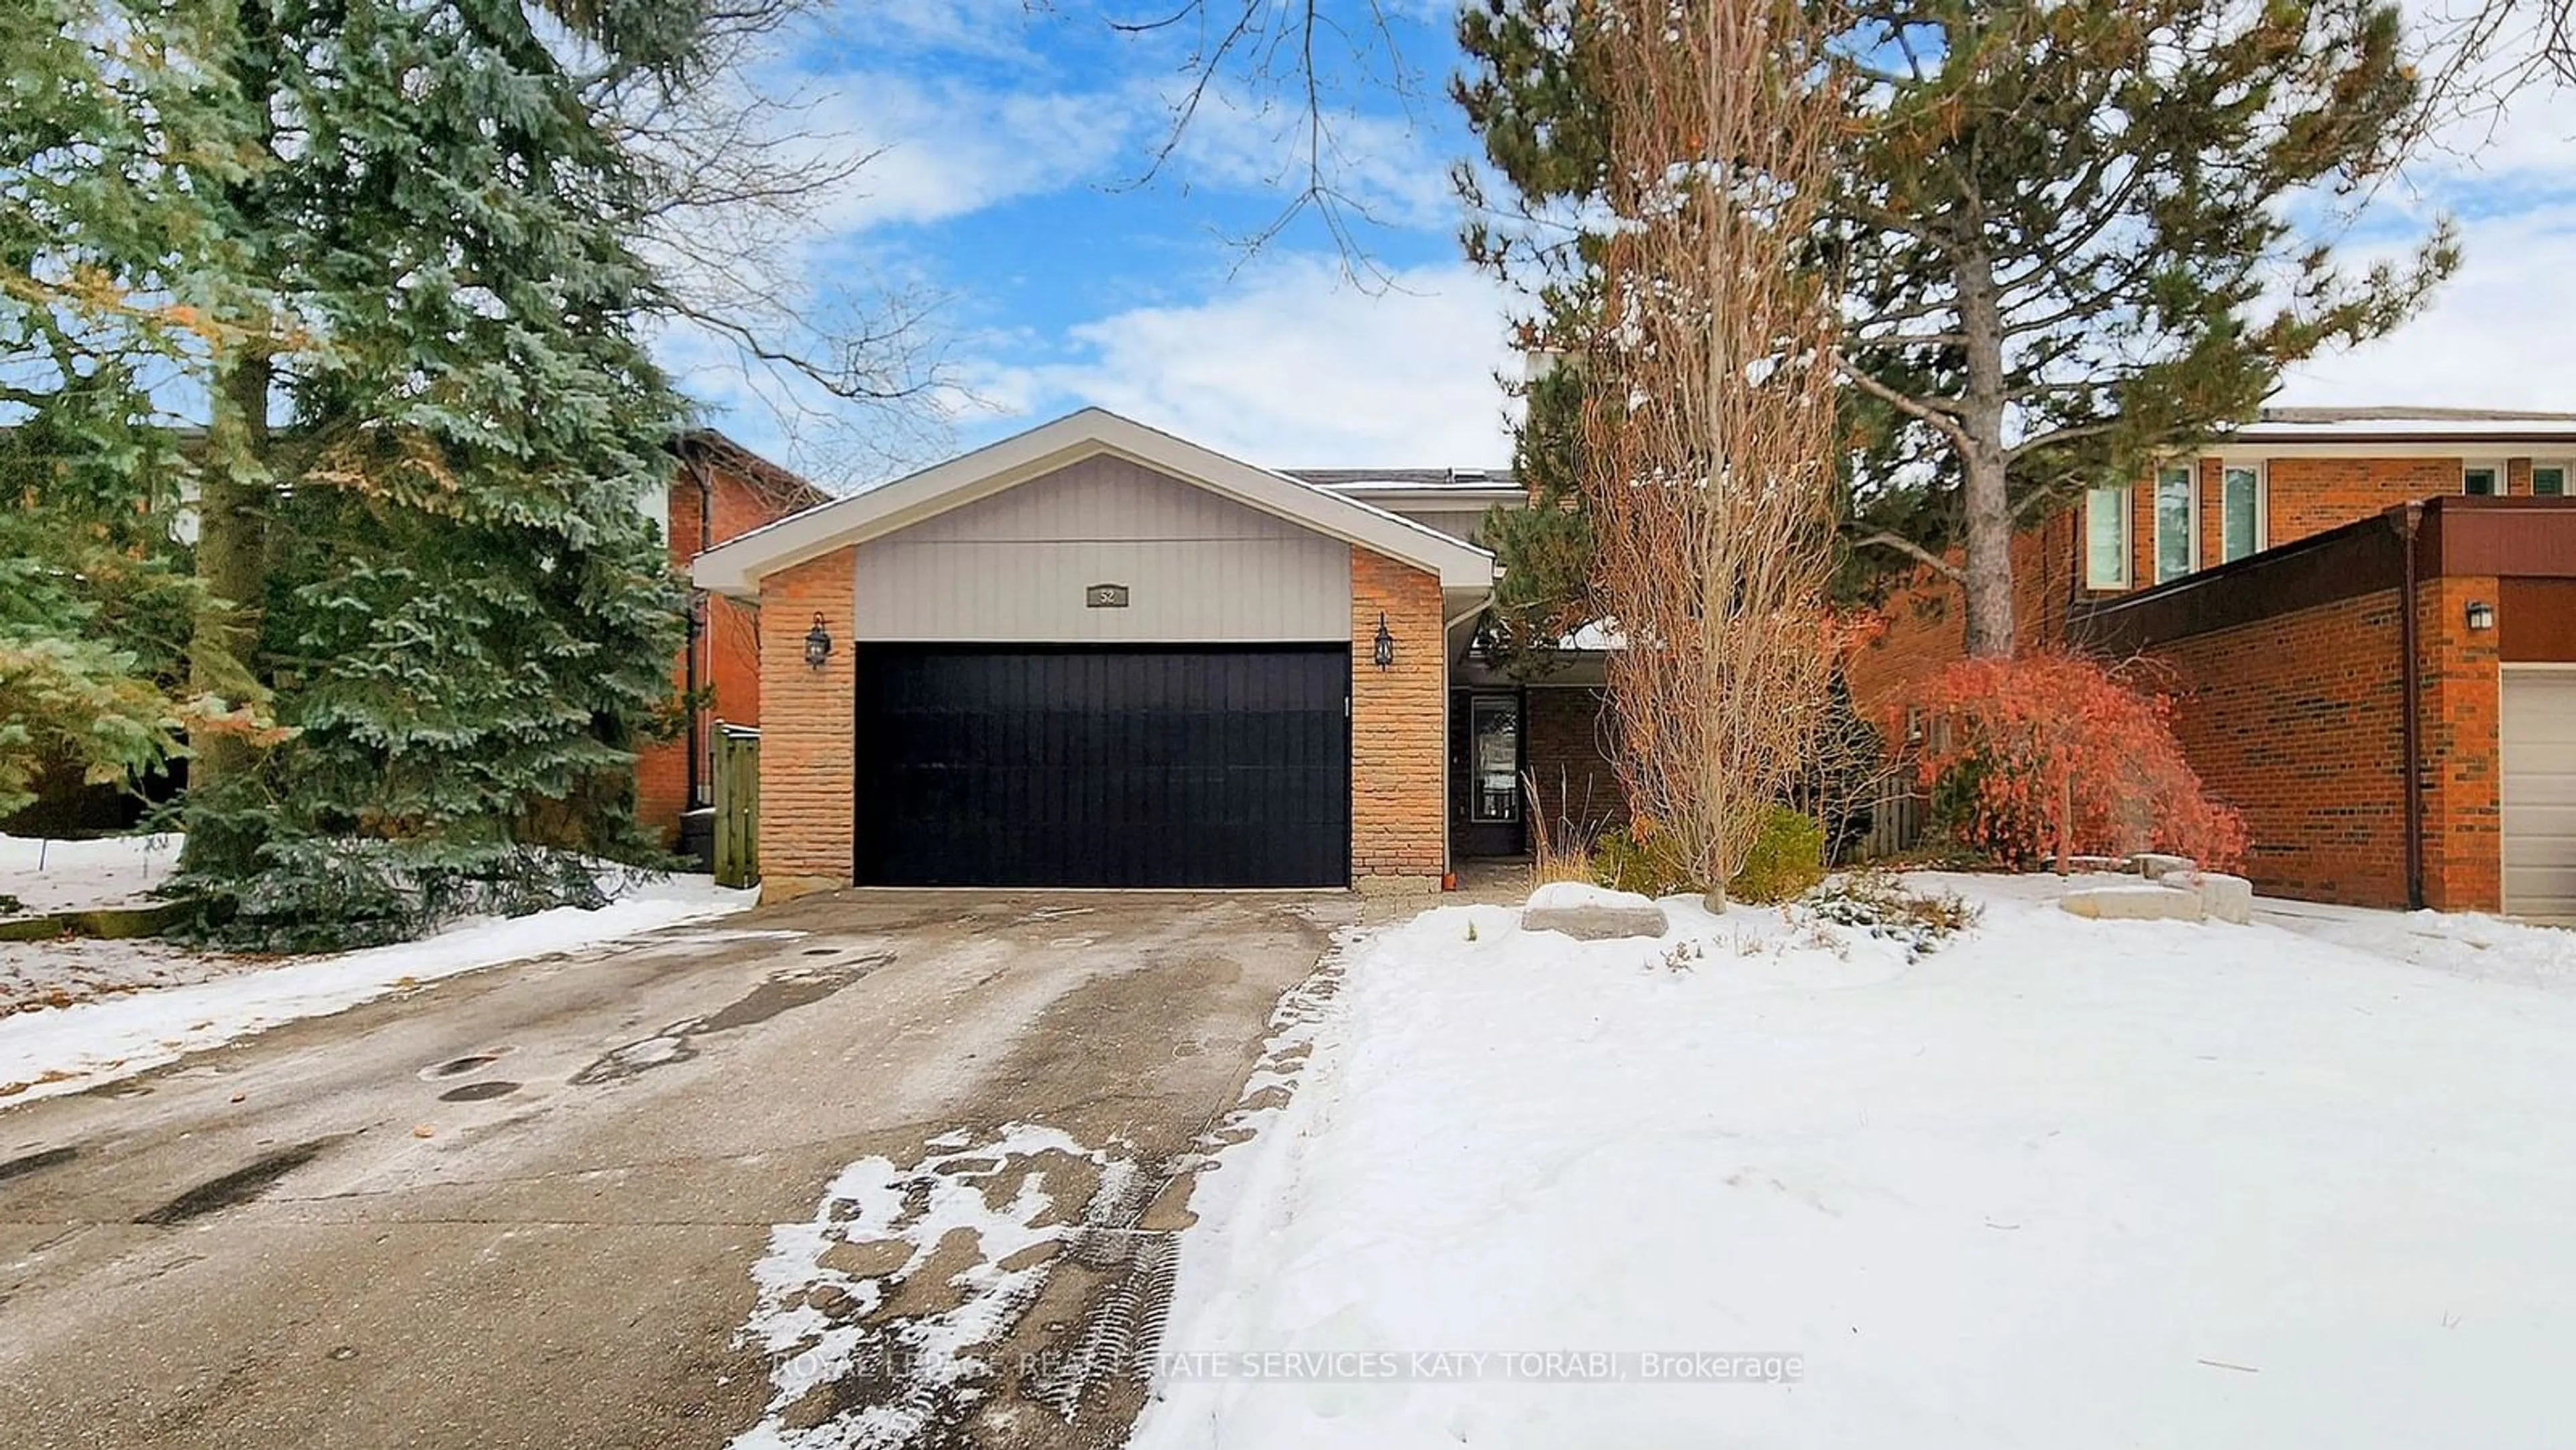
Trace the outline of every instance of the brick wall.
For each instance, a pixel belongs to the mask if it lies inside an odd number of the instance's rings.
[[[2270,544],[2281,544],[2307,537],[2380,513],[2392,505],[2461,491],[2462,459],[2448,458],[2275,458],[2266,467]]]
[[[2169,643],[2146,654],[2160,686],[2176,694],[2175,731],[2186,755],[2211,791],[2243,812],[2253,845],[2245,872],[2265,894],[2379,906],[2404,906],[2402,718],[2397,591],[2387,590]]]
[[[1856,710],[1870,723],[1884,727],[1901,709],[1912,686],[1964,656],[1965,606],[1961,587],[1926,566],[1915,569],[1879,606],[1886,628],[1871,642],[1854,651],[1844,665]],[[2065,510],[2016,536],[2012,549],[2016,635],[2023,647],[2062,640],[2076,580],[2081,510]]]
[[[2266,480],[2264,547],[2283,545],[2370,517],[2396,504],[2460,492],[2463,459],[2457,456],[2406,458],[2271,458],[2262,462]],[[1855,699],[1865,716],[1878,723],[1908,685],[1962,656],[1964,627],[1958,588],[1927,568],[1917,570],[1883,607],[1889,624],[1880,644],[1857,653],[1850,667]],[[2016,537],[2014,548],[2017,624],[2024,644],[2058,639],[2067,601],[2080,593],[2083,515],[2079,504]],[[2198,459],[2200,564],[2212,568],[2221,561],[2223,455]],[[2154,584],[2153,472],[2130,490],[2131,578],[2136,589]],[[2508,493],[2528,494],[2531,459],[2505,459],[2505,481]]]
[[[1443,794],[1445,755],[1445,652],[1441,595],[1436,577],[1354,545],[1351,556],[1352,624],[1352,873],[1355,884],[1400,882],[1415,887],[1435,885],[1447,868]],[[1393,668],[1380,671],[1370,653],[1381,611],[1396,642]]]
[[[685,734],[677,738],[647,742],[639,746],[635,768],[637,822],[667,846],[676,839],[680,815],[689,808],[688,789],[689,743]],[[682,575],[700,547],[699,494],[685,467],[675,467],[666,489],[666,546],[671,563]],[[671,690],[675,697],[684,690],[689,651],[698,647],[695,638],[684,641],[671,666]]]
[[[2253,842],[2245,872],[2265,894],[2384,907],[2405,906],[2403,712],[2398,591],[2383,590],[2155,647],[2143,657],[2177,699],[2175,735],[2210,791],[2243,812]],[[2427,578],[2418,583],[2419,728],[2423,794],[2423,889],[2425,905],[2441,910],[2497,910],[2501,901],[2498,633],[2466,629],[2466,603],[2498,597],[2494,578]]]
[[[2176,735],[2212,792],[2243,810],[2254,843],[2247,873],[2269,894],[2385,906],[2405,904],[2401,706],[2396,592],[2390,590],[2174,642],[2152,651],[2177,696]],[[2467,632],[2466,602],[2503,597],[2495,578],[2425,578],[2419,592],[2425,901],[2437,909],[2497,909],[2501,898],[2497,736],[2502,632]],[[2394,504],[2459,492],[2461,459],[2451,458],[2275,458],[2267,461],[2267,546],[2276,547],[2378,515]],[[1962,654],[1959,590],[1926,569],[1890,598],[1882,639],[1856,651],[1847,666],[1856,704],[1872,722],[1886,724],[1912,685]],[[2025,533],[2015,540],[2017,621],[2024,644],[2059,638],[2081,563],[2080,508]],[[2200,460],[2202,564],[2217,564],[2221,458]],[[2152,487],[2132,491],[2133,579],[2152,582]],[[2529,459],[2508,459],[2504,474],[2508,492],[2528,493]]]
[[[759,851],[764,902],[849,885],[854,849],[854,674],[853,624],[855,549],[846,547],[761,580],[759,664],[764,718],[760,763]],[[804,639],[819,612],[835,642],[825,668],[816,671],[804,662]]]
[[[2469,600],[2496,601],[2499,590],[2494,577],[2440,577],[2420,581],[2418,599],[2421,706],[2420,745],[2424,787],[2424,904],[2438,910],[2501,910],[2500,721],[2501,657],[2498,630],[2469,631],[2464,617]]]
[[[703,623],[700,634],[686,643],[672,664],[672,693],[681,694],[689,677],[687,651],[697,651],[699,685],[710,692],[699,718],[701,752],[718,722],[757,726],[760,720],[759,613],[752,605],[722,596],[695,595]],[[702,502],[696,475],[688,463],[675,468],[667,499],[667,537],[670,560],[682,573],[701,551],[795,511],[811,499],[714,462],[702,462],[712,500],[712,520],[702,520]],[[667,844],[676,837],[680,815],[689,808],[689,738],[685,732],[674,740],[651,742],[638,751],[637,774],[637,819]]]
[[[1525,690],[1525,766],[1538,791],[1537,810],[1551,832],[1569,832],[1585,841],[1607,829],[1624,824],[1627,818],[1624,796],[1608,754],[1610,722],[1605,718],[1605,693],[1596,687],[1538,685]]]

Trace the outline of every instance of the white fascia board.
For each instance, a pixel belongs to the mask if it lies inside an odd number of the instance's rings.
[[[2218,458],[2231,462],[2256,462],[2272,459],[2406,460],[2411,459],[2498,459],[2527,456],[2546,458],[2576,451],[2576,433],[2558,436],[2501,438],[2494,436],[2464,436],[2443,440],[2285,440],[2238,435],[2223,437],[2182,457]]]
[[[2439,435],[2445,437],[2513,438],[2540,435],[2576,437],[2576,418],[2492,418],[2476,419],[2387,417],[2324,423],[2311,422],[2257,421],[2234,430],[2234,436],[2251,439],[2264,438],[2315,440],[2342,438],[2366,438],[2378,435]]]
[[[1436,574],[1443,588],[1488,588],[1495,574],[1492,554],[1394,513],[1233,459],[1101,409],[1092,407],[861,493],[821,504],[732,539],[698,556],[690,572],[698,587],[737,597],[756,597],[760,578],[843,547],[879,538],[1097,454],[1112,453],[1260,511]]]
[[[1388,508],[1460,509],[1495,505],[1524,505],[1528,499],[1524,491],[1514,487],[1490,485],[1456,486],[1346,483],[1314,486],[1332,494]]]
[[[2211,451],[2255,448],[2280,451],[2290,456],[2395,457],[2449,456],[2465,451],[2503,452],[2576,443],[2576,423],[2466,423],[2444,420],[2423,422],[2396,421],[2338,425],[2256,424],[2217,436],[2210,445]]]

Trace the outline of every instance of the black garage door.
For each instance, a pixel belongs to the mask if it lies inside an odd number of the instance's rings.
[[[1257,648],[864,647],[858,657],[855,879],[863,884],[1147,887],[1341,886],[1348,881],[1348,650],[1339,645]]]

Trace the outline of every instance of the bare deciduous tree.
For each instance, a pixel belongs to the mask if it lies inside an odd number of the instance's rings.
[[[1833,560],[1834,314],[1831,290],[1801,264],[1834,155],[1838,103],[1821,82],[1822,31],[1797,0],[1604,0],[1611,225],[1603,259],[1605,310],[1589,359],[1584,500],[1594,522],[1596,594],[1626,639],[1609,663],[1609,685],[1621,728],[1617,764],[1633,810],[1669,837],[1717,905],[1823,725],[1832,661],[1826,591]]]
[[[1283,157],[1276,179],[1289,197],[1270,221],[1240,243],[1248,255],[1264,247],[1301,216],[1311,213],[1322,223],[1349,271],[1384,277],[1369,258],[1360,233],[1378,222],[1365,195],[1348,178],[1354,162],[1340,135],[1355,99],[1346,90],[1382,88],[1409,111],[1419,86],[1398,42],[1385,0],[1164,0],[1167,7],[1111,20],[1113,30],[1131,36],[1189,34],[1182,72],[1187,82],[1172,102],[1172,123],[1157,146],[1143,180],[1150,180],[1169,163],[1215,88],[1232,85],[1265,114],[1285,113],[1274,132]]]
[[[835,130],[824,117],[830,97],[797,80],[789,90],[772,78],[779,52],[810,41],[817,0],[718,0],[705,8],[689,64],[674,72],[598,63],[582,66],[587,94],[635,162],[646,193],[636,199],[638,245],[657,271],[659,309],[668,326],[697,332],[715,345],[714,366],[729,367],[771,408],[774,423],[808,452],[859,472],[945,445],[934,395],[949,382],[935,316],[944,299],[911,284],[873,287],[846,262],[819,276],[811,249],[832,228],[828,212],[869,187],[868,169],[882,154]],[[592,0],[550,0],[578,16]]]

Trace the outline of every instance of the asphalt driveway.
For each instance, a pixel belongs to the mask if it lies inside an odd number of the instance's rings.
[[[849,893],[486,972],[274,1031],[101,1090],[0,1112],[0,1444],[56,1446],[720,1446],[759,1422],[788,1435],[904,1398],[922,1444],[1116,1444],[1135,1405],[1120,1385],[986,1383],[977,1408],[835,1364],[779,1416],[771,1354],[739,1333],[764,1306],[751,1277],[777,1225],[846,1216],[824,1200],[834,1176],[863,1159],[922,1174],[994,1174],[963,1155],[1015,1123],[1065,1145],[1115,1145],[1118,1192],[1093,1182],[1094,1244],[1187,1221],[1188,1166],[1258,1060],[1273,1003],[1311,973],[1358,906],[1344,897]],[[1119,1262],[1074,1243],[1053,1277],[1023,1275],[995,1333],[1023,1347],[1076,1332],[1101,1302],[1132,1302]],[[873,1334],[949,1307],[940,1288],[964,1264],[944,1252],[865,1307]],[[1069,1160],[1102,1178],[1107,1148]]]

